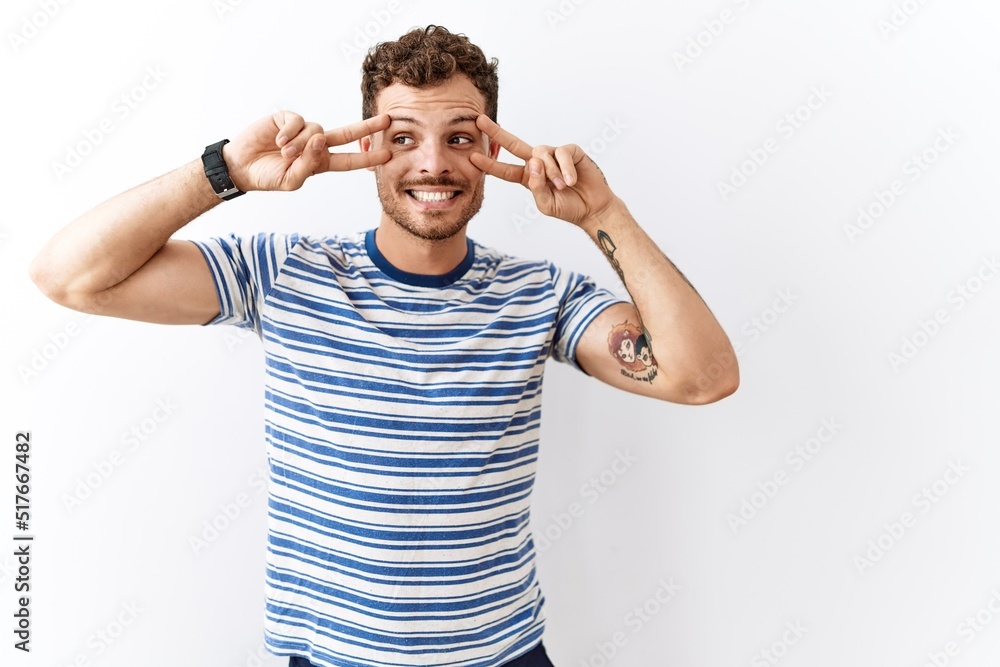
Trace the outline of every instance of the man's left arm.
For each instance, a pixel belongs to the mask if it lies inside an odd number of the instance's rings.
[[[578,224],[595,242],[609,261],[630,294],[633,304],[622,303],[608,307],[587,327],[576,349],[577,361],[586,372],[607,383],[625,390],[677,403],[702,404],[717,401],[733,393],[739,384],[738,363],[729,339],[704,301],[686,278],[656,245],[634,219],[623,202],[616,198],[606,210]]]
[[[634,220],[624,203],[614,195],[596,163],[578,146],[530,146],[500,127],[484,115],[476,123],[489,138],[526,162],[523,166],[504,164],[485,156],[473,155],[473,163],[485,172],[511,182],[519,182],[531,191],[540,213],[576,224],[593,239],[622,280],[634,303],[610,305],[588,325],[576,348],[576,360],[587,373],[611,385],[635,393],[683,404],[702,404],[717,401],[733,393],[739,385],[738,363],[729,339],[702,298],[682,274]]]

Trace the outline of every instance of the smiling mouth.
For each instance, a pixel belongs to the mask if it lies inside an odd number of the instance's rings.
[[[412,198],[421,202],[437,202],[450,200],[458,196],[462,190],[446,191],[433,191],[411,190],[406,190],[406,193]]]

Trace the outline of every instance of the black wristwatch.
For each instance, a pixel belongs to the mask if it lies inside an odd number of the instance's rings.
[[[206,147],[202,157],[206,175],[210,182],[216,194],[223,200],[229,200],[246,193],[239,190],[234,184],[229,174],[222,152],[223,146],[230,141],[226,139]]]

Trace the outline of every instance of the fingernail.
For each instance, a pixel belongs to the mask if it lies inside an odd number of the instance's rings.
[[[293,145],[287,145],[287,150],[283,149],[283,152],[286,157],[294,157],[297,153],[297,148]]]
[[[539,166],[536,162],[531,162],[529,165],[529,170],[532,175],[539,175],[541,172],[540,164]]]
[[[560,178],[555,178],[554,183],[558,189],[562,189],[566,187],[566,183]]]
[[[279,147],[283,147],[285,143],[287,143],[288,139],[287,137],[283,135],[279,135],[276,139],[276,143]]]

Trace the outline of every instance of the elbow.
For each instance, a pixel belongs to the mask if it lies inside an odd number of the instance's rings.
[[[68,308],[81,311],[85,309],[85,299],[81,299],[81,295],[75,293],[68,282],[59,275],[52,262],[45,257],[43,253],[35,257],[30,264],[28,270],[28,277],[44,295],[53,302]]]
[[[723,357],[728,363],[714,363],[707,372],[695,376],[682,383],[680,393],[683,397],[679,402],[689,405],[704,405],[717,402],[735,393],[739,387],[740,379],[738,364],[734,353]]]
[[[43,254],[39,254],[32,261],[29,266],[28,271],[29,278],[44,295],[50,299],[58,303],[64,300],[66,291],[64,286],[61,286],[54,276],[50,263],[45,258]]]
[[[688,404],[695,405],[704,405],[717,402],[735,393],[739,386],[739,378],[738,373],[735,373],[714,384],[707,390],[701,391],[694,395],[692,401]]]
[[[701,405],[717,402],[735,393],[740,383],[739,365],[735,351],[729,344],[724,351],[716,351],[712,356],[712,361],[708,366],[691,384],[692,404]]]
[[[685,405],[704,405],[717,402],[735,393],[739,385],[739,379],[738,374],[731,374],[710,383],[705,382],[703,378],[682,383],[675,383],[662,389],[655,397],[664,401]]]

